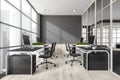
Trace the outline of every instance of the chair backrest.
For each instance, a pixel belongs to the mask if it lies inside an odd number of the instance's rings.
[[[55,42],[54,44],[53,42],[51,48],[50,53],[50,57],[53,55],[54,47]]]
[[[76,48],[74,46],[71,50],[70,45],[68,42],[67,46],[68,45],[69,54],[72,55],[70,54],[75,54],[76,50],[75,52]]]
[[[69,51],[68,47],[68,43],[69,42],[65,43],[66,49],[66,51]]]
[[[95,36],[89,36],[88,41],[89,44],[94,44]]]
[[[81,37],[80,42],[83,42],[83,37]]]
[[[52,52],[56,51],[55,50],[56,42],[54,42],[53,51]]]
[[[68,47],[69,54],[72,54],[72,52],[70,48],[70,44],[68,43],[66,44]]]

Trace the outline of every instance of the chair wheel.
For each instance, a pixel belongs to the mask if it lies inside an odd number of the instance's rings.
[[[48,67],[45,68],[48,69]]]
[[[73,66],[73,64],[70,65]]]
[[[79,64],[82,65],[82,63]]]
[[[65,63],[67,64],[69,62],[66,61]]]
[[[57,55],[56,58],[58,58]]]
[[[56,64],[54,64],[54,67],[56,67]]]

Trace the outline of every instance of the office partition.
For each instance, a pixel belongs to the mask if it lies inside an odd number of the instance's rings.
[[[84,26],[86,22],[86,26],[90,26],[92,28],[90,29],[92,33],[90,33],[96,36],[95,43],[95,44],[100,45],[108,45],[106,46],[110,47],[111,51],[110,49],[111,56],[110,54],[111,59],[110,57],[111,61],[111,72],[112,70],[112,65],[113,53],[112,51],[116,44],[120,42],[120,38],[119,34],[120,30],[119,25],[120,19],[119,21],[119,16],[120,10],[119,12],[120,6],[120,0],[96,0],[92,3],[95,3],[95,13],[94,11],[95,15],[94,13],[95,24],[92,25],[92,26],[88,24],[90,20],[94,22],[92,19],[88,20],[91,15],[89,15],[90,7],[93,5],[91,4],[83,14],[82,17],[83,24],[82,25]],[[86,36],[88,36],[90,35],[86,32]],[[86,31],[88,31],[88,28],[85,29],[87,29]],[[93,26],[95,27],[92,27]]]

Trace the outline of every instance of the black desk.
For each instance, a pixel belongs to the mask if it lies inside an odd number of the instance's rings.
[[[36,55],[32,55],[32,67],[31,64],[31,57],[28,55],[10,55],[8,58],[8,74],[31,74],[31,66],[32,68],[32,72],[33,74],[36,70]]]
[[[84,48],[86,47],[78,47],[82,49],[84,53],[83,54],[83,65],[85,69],[90,70],[109,70],[109,49],[105,48],[99,48],[93,49],[90,47]]]
[[[113,72],[114,72],[120,75],[120,49],[116,50],[113,50]]]
[[[20,48],[11,50],[7,53],[6,58],[6,71],[7,69],[6,74],[31,74],[31,75],[35,72],[36,68],[36,60],[37,52],[39,55],[39,51],[43,49],[43,47],[36,47],[32,48]]]
[[[10,50],[11,51],[35,51],[40,49],[44,47],[34,47],[32,48],[21,48]]]

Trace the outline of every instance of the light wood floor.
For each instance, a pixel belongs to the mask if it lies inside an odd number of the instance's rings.
[[[52,60],[54,60],[53,62],[57,63],[57,67],[52,66],[54,65],[49,65],[49,69],[47,70],[45,69],[45,65],[39,66],[39,67],[36,72],[32,75],[9,75],[2,78],[1,80],[120,80],[120,76],[117,75],[117,74],[109,72],[110,71],[87,71],[83,68],[84,67],[79,65],[81,64],[75,63],[74,62],[74,66],[70,66],[70,63],[66,64],[65,63],[66,59],[67,60],[71,58],[64,58],[63,55],[59,55],[58,53],[59,58],[55,58]]]

